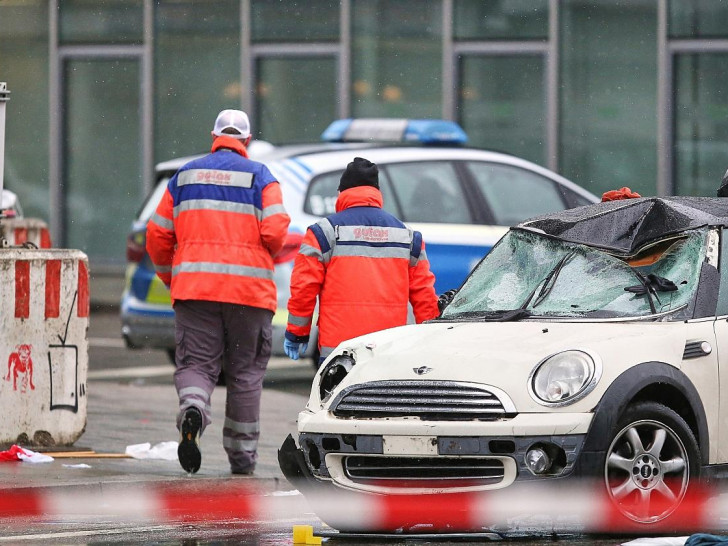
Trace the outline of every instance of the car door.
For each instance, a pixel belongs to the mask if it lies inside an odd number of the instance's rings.
[[[435,275],[435,289],[438,294],[460,286],[476,264],[489,252],[492,247],[506,232],[506,228],[483,223],[487,213],[482,208],[482,203],[473,192],[472,187],[460,176],[456,162],[448,160],[429,160],[416,162],[389,163],[380,167],[380,182],[387,209],[387,194],[394,204],[390,211],[412,228],[422,233],[430,266]]]
[[[480,161],[466,161],[464,165],[466,172],[473,181],[495,225],[513,226],[529,218],[591,203],[588,199],[574,192],[553,180],[539,174],[514,165]]]

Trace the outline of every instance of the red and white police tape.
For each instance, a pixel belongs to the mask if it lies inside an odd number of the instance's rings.
[[[559,532],[576,531],[598,533],[689,533],[728,530],[728,497],[724,492],[711,488],[696,488],[685,497],[676,511],[663,520],[641,525],[627,519],[600,489],[584,485],[529,488],[488,492],[421,495],[368,495],[347,491],[310,491],[305,495],[265,492],[240,480],[193,479],[177,482],[173,485],[143,485],[105,484],[104,488],[64,487],[9,489],[0,492],[0,519],[23,521],[30,519],[86,518],[96,516],[112,517],[124,521],[204,522],[233,521],[258,525],[273,521],[310,516],[312,510],[325,522],[338,529],[366,532],[383,532],[401,530],[412,532],[460,532],[489,530],[528,529],[532,531]],[[660,507],[653,504],[650,512],[660,512]]]

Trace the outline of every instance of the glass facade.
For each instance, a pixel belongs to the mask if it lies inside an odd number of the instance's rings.
[[[253,42],[269,42],[273,43],[288,42],[327,41],[339,41],[339,23],[340,11],[338,3],[330,0],[286,0],[285,5],[279,0],[255,0],[251,5],[251,30]]]
[[[175,157],[208,152],[211,144],[210,132],[217,113],[224,108],[239,108],[241,99],[240,48],[240,0],[220,0],[205,2],[192,2],[185,0],[160,0],[155,7],[154,67],[155,161],[162,161]]]
[[[539,55],[511,55],[487,56],[470,55],[460,59],[460,108],[458,112],[458,120],[468,135],[470,145],[505,151],[545,165],[545,106],[544,81],[545,75],[544,58]]]
[[[48,160],[49,152],[48,120],[49,116],[49,93],[48,4],[45,0],[29,0],[24,2],[7,5],[0,4],[0,81],[6,81],[11,94],[6,106],[6,128],[4,178],[4,187],[17,193],[25,214],[32,217],[48,218],[50,213]]]
[[[485,40],[548,39],[549,0],[502,0],[497,2],[478,0],[454,0],[454,26],[453,30],[454,38],[458,40]]]
[[[352,41],[351,45],[352,71],[351,113],[353,117],[400,117],[423,118],[440,117],[442,97],[442,3],[438,0],[418,0],[415,10],[410,0],[352,0]]]
[[[314,142],[319,140],[321,134],[336,116],[336,64],[334,58],[320,57],[304,58],[294,57],[292,58],[269,58],[259,59],[257,63],[256,108],[255,117],[258,121],[255,131],[256,137],[270,142],[284,143]]]
[[[143,43],[143,0],[106,0],[102,2],[95,0],[63,0],[62,8],[59,12],[59,41],[64,44],[111,43]]]
[[[728,3],[721,0],[669,0],[669,36],[673,38],[723,38],[728,37]]]
[[[67,247],[82,249],[97,262],[113,262],[125,256],[126,237],[130,223],[143,198],[139,139],[140,127],[139,62],[135,60],[67,60],[64,67],[66,118],[64,140],[64,174]]]
[[[657,3],[653,0],[638,0],[603,2],[585,2],[581,0],[567,0],[561,3],[561,36],[560,157],[559,166],[562,174],[597,194],[626,186],[643,195],[654,195],[657,170]]]
[[[728,70],[728,52],[721,54],[690,54],[680,55],[675,58],[675,137],[674,148],[675,152],[676,194],[713,197],[728,166],[728,85],[724,76]]]
[[[728,146],[728,94],[722,76],[728,68],[728,2],[716,0],[498,0],[208,0],[29,0],[0,3],[0,78],[13,91],[7,109],[5,185],[19,194],[26,215],[51,220],[64,235],[57,245],[80,247],[93,262],[124,263],[124,235],[151,179],[150,163],[208,151],[213,117],[223,108],[244,108],[250,113],[254,136],[277,144],[318,140],[323,129],[337,116],[443,118],[458,120],[470,136],[469,145],[505,151],[549,167],[595,193],[627,186],[644,195],[665,194],[713,195],[728,164],[721,155]]]

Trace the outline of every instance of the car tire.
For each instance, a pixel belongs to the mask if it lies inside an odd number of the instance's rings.
[[[639,402],[629,406],[614,427],[604,459],[604,477],[607,495],[628,530],[636,528],[649,531],[651,527],[658,527],[662,532],[676,520],[676,513],[689,489],[694,485],[699,474],[700,462],[700,452],[695,436],[684,419],[672,409],[655,402]]]

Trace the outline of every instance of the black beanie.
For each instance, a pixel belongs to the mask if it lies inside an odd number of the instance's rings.
[[[728,172],[727,170],[723,178],[720,186],[717,192],[717,196],[720,197],[728,197]]]
[[[353,161],[349,163],[340,180],[338,191],[343,191],[354,187],[363,186],[371,186],[379,189],[378,174],[378,169],[376,165],[368,160],[360,157],[355,157]]]

